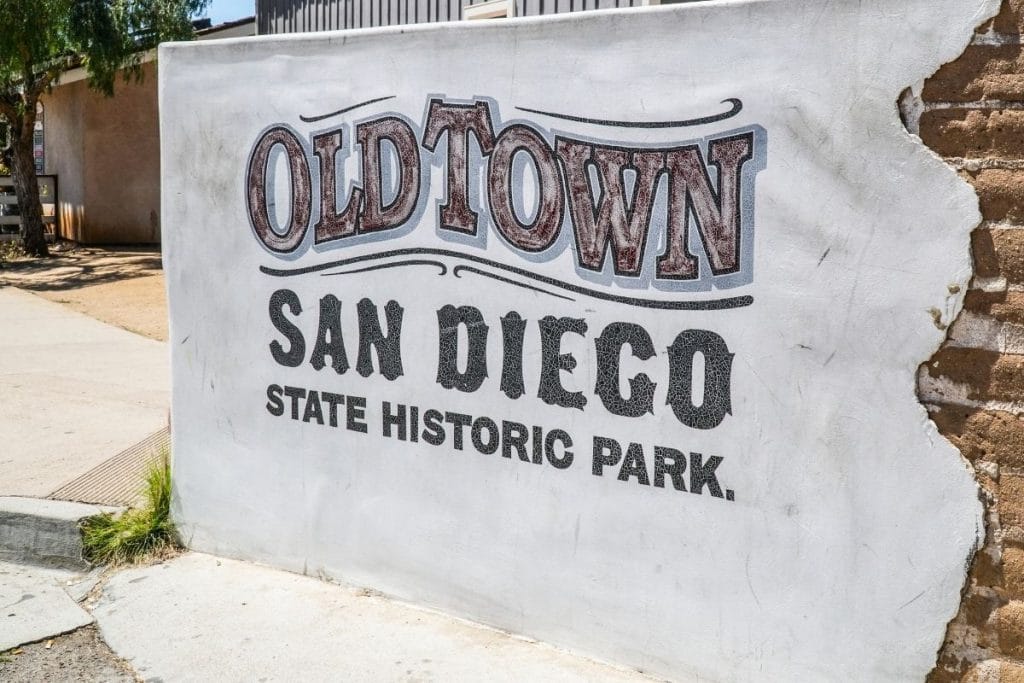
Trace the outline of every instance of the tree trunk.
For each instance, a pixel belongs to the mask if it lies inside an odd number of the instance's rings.
[[[26,111],[20,125],[11,125],[12,143],[12,173],[21,219],[24,248],[28,254],[41,257],[50,256],[45,238],[38,184],[33,155],[33,137],[35,118],[35,103],[31,102],[31,110]]]

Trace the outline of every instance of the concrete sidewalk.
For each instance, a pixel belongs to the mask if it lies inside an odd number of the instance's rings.
[[[112,653],[106,655],[129,665],[141,680],[184,681],[464,681],[651,682],[650,678],[474,624],[409,606],[362,590],[232,560],[191,553],[154,566],[128,569],[113,575],[83,603]],[[18,655],[9,655],[7,664],[0,663],[0,680],[20,680]],[[10,596],[42,594],[43,590],[25,585],[25,578]],[[55,628],[85,620],[68,608]],[[54,681],[77,680],[74,670],[68,670]],[[81,584],[61,578],[63,583],[81,592]],[[21,602],[19,609],[28,611],[30,603]],[[40,574],[41,583],[50,580],[49,575]]]
[[[169,362],[166,345],[103,323],[32,294],[10,287],[0,287],[0,434],[0,495],[45,497],[124,450],[147,438],[166,425],[169,402]]]

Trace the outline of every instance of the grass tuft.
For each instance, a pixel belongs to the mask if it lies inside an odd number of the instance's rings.
[[[160,459],[149,468],[146,478],[145,503],[142,508],[132,508],[117,516],[110,513],[105,513],[85,519],[81,525],[85,558],[91,563],[112,565],[135,564],[168,556],[174,553],[180,546],[175,526],[170,517],[171,489],[171,473],[169,459],[165,452]]]

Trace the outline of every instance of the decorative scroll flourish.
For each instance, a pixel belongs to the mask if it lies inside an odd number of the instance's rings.
[[[448,271],[448,267],[444,264],[438,261],[426,259],[411,259],[409,260],[377,264],[356,269],[326,273],[322,275],[329,276],[355,274],[393,268],[410,266],[427,265],[439,268],[438,276],[444,276]]]
[[[397,96],[392,95],[372,99],[343,108],[326,114],[315,116],[299,116],[300,120],[307,123],[312,123],[343,114],[368,105],[395,98]]]
[[[751,305],[754,300],[752,296],[740,296],[716,299],[694,300],[662,300],[625,296],[597,290],[534,273],[527,270],[481,257],[452,250],[435,248],[404,248],[373,253],[314,265],[283,269],[260,266],[260,272],[275,277],[290,277],[322,272],[326,276],[344,273],[333,273],[323,272],[359,263],[381,261],[392,258],[422,255],[442,257],[467,261],[510,273],[521,279],[516,281],[491,274],[486,276],[562,298],[566,297],[536,288],[521,280],[529,280],[577,294],[607,301],[645,308],[667,310],[699,310],[704,311],[733,309]],[[476,269],[472,269],[474,273],[485,274]],[[470,270],[464,266],[459,266],[463,270]]]
[[[516,107],[517,110],[569,121],[605,126],[628,128],[642,128],[655,129],[696,126],[713,123],[729,119],[739,114],[743,107],[742,101],[737,98],[728,98],[721,103],[732,105],[728,111],[721,113],[698,118],[673,121],[625,121],[591,118],[545,111],[523,107]]]

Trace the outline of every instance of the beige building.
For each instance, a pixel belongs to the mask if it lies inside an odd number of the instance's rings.
[[[50,93],[44,97],[45,173],[58,175],[59,236],[85,244],[155,244],[160,242],[160,157],[157,66],[154,52],[142,67],[143,78],[139,81],[119,81],[111,99],[88,88],[85,69],[75,69],[64,75]],[[200,30],[199,40],[249,36],[254,35],[255,22],[252,17]]]

